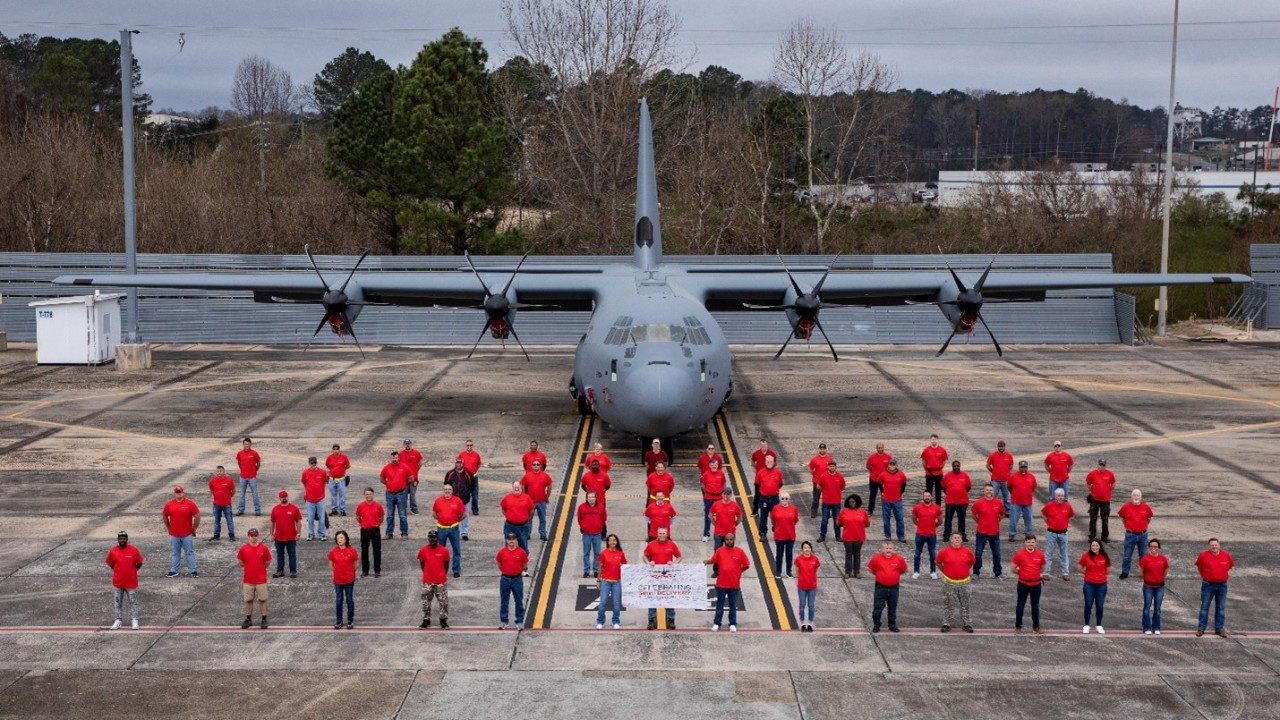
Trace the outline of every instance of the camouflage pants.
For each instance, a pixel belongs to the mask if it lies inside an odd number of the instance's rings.
[[[956,606],[959,605],[961,625],[966,627],[971,626],[970,603],[970,582],[957,583],[944,580],[944,615],[943,626],[951,626],[956,616]]]
[[[421,594],[423,614],[424,619],[430,620],[431,616],[432,598],[436,599],[439,605],[439,615],[441,620],[447,620],[449,603],[447,585],[443,583],[439,584],[429,584],[423,585]]]

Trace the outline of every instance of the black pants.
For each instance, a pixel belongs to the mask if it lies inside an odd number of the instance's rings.
[[[1109,523],[1110,501],[1103,502],[1097,501],[1091,497],[1088,498],[1089,510],[1089,536],[1091,540],[1097,538],[1105,541],[1109,539]],[[1100,537],[1097,532],[1097,528],[1099,516],[1101,516],[1102,531]]]
[[[362,572],[367,575],[370,569],[370,546],[372,546],[373,568],[375,572],[380,573],[381,569],[381,544],[382,540],[379,527],[361,528],[360,533],[361,558]]]
[[[761,499],[760,492],[760,486],[756,483],[754,486],[754,493],[752,499],[751,513],[758,516]]]
[[[882,612],[887,604],[888,610],[888,621],[890,629],[897,627],[897,606],[899,595],[899,586],[886,587],[877,583],[874,590],[873,609],[872,619],[874,628],[878,630],[881,626],[881,620]]]
[[[925,474],[925,491],[933,493],[935,502],[942,505],[942,480],[943,476],[940,474],[937,475]]]
[[[811,507],[811,517],[816,517],[819,510],[821,493],[820,488],[815,484],[811,483],[812,496]]]
[[[1042,589],[1042,585],[1029,586],[1019,582],[1017,586],[1017,601],[1015,627],[1022,628],[1026,601],[1030,596],[1033,629],[1038,629],[1040,625],[1040,601]]]
[[[793,556],[795,540],[777,540],[775,537],[775,575],[782,575],[785,561],[785,569],[787,574],[791,574],[793,567]]]
[[[470,501],[472,515],[479,515],[479,500],[478,496],[479,492],[479,480],[478,475],[473,475],[472,489]]]
[[[966,527],[966,516],[969,505],[965,504],[945,504],[945,521],[943,541],[948,543],[952,534],[953,522],[953,517],[958,519],[956,528],[961,534],[964,542],[968,542]]]
[[[758,514],[758,518],[759,531],[762,537],[768,534],[769,527],[769,518],[772,508],[778,504],[779,500],[779,495],[772,495],[770,496],[761,496]]]
[[[875,500],[882,487],[880,483],[868,481],[868,501],[866,510],[869,515],[873,514],[875,509]]]
[[[861,553],[863,541],[844,541],[845,557],[845,575],[860,574],[861,564]]]

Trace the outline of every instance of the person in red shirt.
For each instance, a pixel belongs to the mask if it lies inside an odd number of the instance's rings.
[[[870,515],[862,507],[861,497],[857,493],[849,495],[845,500],[844,506],[837,518],[837,524],[841,532],[841,539],[844,546],[844,578],[861,578],[861,551],[866,538],[866,531],[870,524]]]
[[[117,545],[108,551],[105,558],[105,563],[112,571],[112,580],[114,596],[115,614],[114,622],[110,629],[115,630],[121,627],[123,620],[123,603],[127,597],[130,606],[132,629],[137,630],[139,626],[139,607],[137,602],[138,570],[142,567],[144,560],[142,553],[128,542],[128,533],[122,530],[117,533]]]
[[[260,617],[260,629],[268,629],[268,587],[267,568],[271,561],[271,554],[269,549],[259,541],[259,532],[257,528],[252,528],[247,532],[248,542],[239,548],[236,555],[237,562],[243,568],[242,577],[242,597],[244,604],[245,617],[241,624],[241,629],[249,629],[253,623],[252,614],[254,601],[258,601]]]
[[[326,458],[324,463],[330,478],[328,487],[329,507],[329,516],[346,516],[347,489],[350,483],[348,474],[351,464],[349,457],[342,451],[339,444],[332,444],[331,452]]]
[[[241,517],[245,511],[245,503],[248,495],[252,494],[255,515],[261,515],[261,505],[258,490],[258,475],[261,464],[261,456],[252,446],[253,441],[248,436],[242,439],[242,448],[235,456],[238,465],[240,498],[236,515]]]
[[[769,528],[768,522],[773,507],[778,504],[780,491],[784,484],[784,477],[782,471],[776,467],[776,457],[765,457],[765,466],[757,471],[755,478],[757,501],[758,529],[762,543],[766,538]]]
[[[416,492],[419,482],[419,475],[423,458],[422,453],[412,446],[412,438],[404,438],[402,447],[399,453],[400,462],[405,466],[409,473],[407,490],[408,494],[408,505],[410,513],[418,515],[419,509],[416,498]]]
[[[716,598],[715,605],[715,614],[711,631],[716,632],[721,627],[725,606],[728,606],[729,632],[736,632],[737,605],[741,592],[741,576],[751,565],[746,553],[734,543],[734,534],[730,533],[724,537],[724,544],[715,549],[711,556],[704,563],[714,568]]]
[[[646,477],[646,495],[644,504],[646,508],[655,500],[658,493],[664,494],[670,500],[675,486],[675,478],[668,472],[664,462],[659,461],[652,472]]]
[[[742,518],[742,512],[737,502],[733,500],[731,488],[726,487],[721,490],[720,498],[712,504],[709,510],[709,515],[713,520],[714,548],[718,548],[723,542],[724,536],[731,533],[736,533],[737,527]]]
[[[471,438],[467,438],[464,444],[464,449],[457,455],[456,459],[462,461],[463,469],[472,477],[470,499],[471,515],[479,515],[479,500],[478,496],[479,482],[478,472],[483,464],[482,456],[475,450],[474,442]]]
[[[197,565],[194,550],[194,537],[200,521],[198,505],[186,497],[183,486],[174,486],[173,491],[174,498],[165,504],[162,510],[162,518],[170,540],[171,557],[168,577],[176,577],[179,571],[181,554],[185,554],[187,567],[191,577],[198,577]]]
[[[519,541],[520,547],[527,553],[532,524],[532,518],[535,508],[534,502],[524,490],[522,482],[517,481],[512,484],[512,490],[500,502],[500,508],[504,516],[504,525],[503,532],[504,536],[514,533]]]
[[[703,454],[699,455],[696,463],[699,473],[705,472],[710,466],[713,461],[719,466],[723,466],[723,459],[713,444],[708,444]]]
[[[529,470],[525,472],[520,481],[526,492],[534,503],[535,510],[538,518],[540,540],[547,541],[546,514],[552,480],[549,474],[545,472],[541,460],[533,460]]]
[[[1011,475],[1008,484],[1010,499],[1008,534],[1008,542],[1014,542],[1019,518],[1023,519],[1023,530],[1026,535],[1033,535],[1031,506],[1034,500],[1034,492],[1037,486],[1036,476],[1029,472],[1027,461],[1019,461],[1017,472]]]
[[[797,582],[800,632],[812,632],[816,600],[818,570],[821,565],[820,559],[814,554],[812,544],[808,541],[803,541],[800,554],[795,560],[795,564],[798,575]]]
[[[670,530],[672,525],[672,520],[677,514],[673,505],[667,501],[665,493],[658,491],[655,495],[653,501],[649,503],[643,515],[648,520],[647,535],[649,540],[655,539],[659,528]]]
[[[1165,588],[1165,580],[1169,567],[1169,559],[1162,554],[1160,540],[1152,538],[1148,543],[1148,553],[1138,560],[1139,569],[1143,578],[1143,599],[1142,626],[1144,634],[1161,634],[1161,610]]]
[[[442,484],[450,486],[455,497],[462,501],[464,508],[474,499],[475,483],[474,478],[465,468],[462,458],[457,458],[454,462],[453,468],[445,474]],[[461,539],[465,542],[469,540],[470,515],[464,512],[460,525]]]
[[[651,442],[650,449],[643,453],[642,459],[646,467],[646,474],[654,473],[659,462],[665,464],[670,461],[669,455],[662,447],[661,441],[655,437]]]
[[[940,632],[949,632],[953,621],[958,617],[955,609],[959,608],[959,618],[965,632],[973,633],[970,609],[970,586],[975,557],[972,551],[963,544],[963,536],[958,532],[949,534],[949,544],[937,553],[937,561],[942,573],[944,596],[944,619]]]
[[[620,615],[622,606],[621,595],[621,576],[622,566],[627,564],[627,559],[616,534],[610,534],[606,539],[606,545],[599,555],[599,567],[600,593],[597,612],[597,629],[603,629],[606,609],[612,604],[612,624],[614,629],[620,629]]]
[[[224,518],[227,526],[228,536],[232,542],[236,539],[231,505],[236,488],[235,480],[226,473],[224,466],[218,464],[214,474],[209,477],[208,484],[212,499],[214,523],[213,535],[208,540],[215,541],[220,539],[222,522]]]
[[[590,466],[592,462],[598,462],[602,471],[608,473],[611,471],[612,463],[610,456],[604,452],[603,445],[599,442],[594,442],[585,460],[585,465]]]
[[[760,438],[757,449],[752,453],[751,460],[753,469],[753,473],[758,474],[760,470],[766,466],[766,459],[772,457],[775,467],[777,462],[777,454],[769,446],[768,440],[764,438]],[[754,515],[759,515],[760,492],[758,483],[755,483],[754,492],[752,499],[751,513]]]
[[[326,516],[324,512],[324,504],[326,488],[329,480],[328,473],[317,465],[317,456],[309,456],[308,461],[308,467],[303,470],[301,478],[307,528],[307,542],[315,539],[326,540]]]
[[[868,456],[865,465],[868,475],[868,482],[869,498],[866,510],[868,514],[874,513],[875,499],[881,488],[880,477],[887,469],[889,462],[893,461],[893,456],[886,451],[884,443],[876,443],[874,452]]]
[[[1069,499],[1068,489],[1070,472],[1074,463],[1072,456],[1062,449],[1061,441],[1054,441],[1053,449],[1045,458],[1044,465],[1049,477],[1049,487],[1050,493],[1058,489],[1062,489]]]
[[[392,451],[390,461],[380,470],[380,481],[385,489],[386,511],[386,539],[392,539],[397,513],[399,516],[401,538],[408,538],[408,490],[411,474],[406,465],[399,460],[399,452]]]
[[[1041,513],[1045,521],[1046,531],[1045,552],[1049,562],[1047,570],[1049,574],[1053,574],[1056,557],[1061,568],[1063,581],[1069,579],[1068,552],[1068,535],[1070,519],[1075,515],[1074,509],[1066,500],[1065,492],[1059,488],[1053,491],[1051,500],[1043,506]]]
[[[1033,631],[1038,634],[1043,634],[1040,624],[1040,601],[1042,590],[1043,571],[1048,559],[1038,547],[1035,536],[1029,533],[1024,538],[1024,547],[1013,554],[1011,561],[1011,567],[1017,579],[1017,596],[1015,633],[1022,634],[1024,612],[1027,600],[1030,599]]]
[[[941,507],[934,501],[932,493],[926,490],[922,495],[921,501],[914,506],[912,512],[912,518],[916,527],[914,564],[912,579],[919,579],[922,550],[927,547],[930,566],[930,575],[931,579],[937,579],[936,557],[938,521],[942,518],[943,512]]]
[[[944,537],[950,538],[954,519],[964,542],[968,542],[966,527],[966,519],[969,509],[969,494],[972,488],[972,482],[968,473],[962,471],[960,461],[952,461],[950,471],[943,476],[942,482],[945,510]]]
[[[1112,563],[1101,542],[1095,539],[1090,541],[1088,551],[1081,555],[1078,565],[1083,573],[1084,605],[1084,618],[1083,633],[1088,634],[1090,629],[1091,610],[1095,619],[1094,626],[1098,634],[1105,634],[1103,623],[1104,606],[1107,593],[1107,575]]]
[[[811,476],[812,499],[811,504],[811,519],[817,519],[820,501],[821,489],[819,478],[827,473],[827,466],[833,458],[828,454],[826,443],[820,443],[817,452],[811,459],[808,466]]]
[[[355,513],[360,529],[362,576],[368,576],[370,571],[370,557],[372,554],[374,577],[380,577],[381,563],[381,528],[385,515],[385,510],[381,504],[376,502],[373,487],[366,487],[363,493],[364,500],[356,506]]]
[[[349,536],[345,530],[337,530],[334,535],[335,547],[330,550],[327,557],[331,569],[335,591],[335,630],[344,627],[342,621],[342,609],[345,602],[347,612],[345,627],[351,630],[354,626],[354,586],[356,578],[356,568],[359,561],[359,553],[350,545]]]
[[[669,534],[667,528],[660,528],[657,532],[657,537],[646,545],[642,555],[643,560],[647,565],[663,566],[673,563],[678,563],[682,561],[682,557],[679,547],[674,541],[669,539]],[[675,629],[675,610],[671,608],[665,608],[665,623],[668,629]],[[647,630],[653,630],[657,629],[657,608],[649,608]]]
[[[929,443],[922,451],[920,456],[924,470],[925,480],[925,489],[933,494],[935,503],[941,506],[942,502],[942,487],[941,483],[945,467],[949,457],[947,450],[939,442],[938,434],[931,434]]]
[[[908,570],[905,559],[895,552],[895,544],[889,539],[882,544],[882,551],[872,556],[867,565],[867,569],[872,573],[875,579],[875,588],[873,597],[872,632],[877,634],[881,628],[881,619],[886,605],[888,609],[888,623],[890,632],[898,632],[897,617],[897,607],[899,595],[901,575]]]
[[[287,553],[289,565],[289,578],[296,578],[296,541],[301,532],[302,515],[297,506],[289,502],[289,493],[282,489],[278,494],[279,501],[269,514],[272,527],[272,535],[276,550],[277,569],[274,577],[279,578],[284,576],[284,562]]]
[[[774,561],[774,573],[776,578],[782,578],[785,560],[785,577],[793,577],[792,573],[794,546],[797,535],[796,529],[799,519],[799,509],[791,503],[790,494],[783,491],[780,495],[780,502],[772,508],[770,515],[773,525],[775,546]]]
[[[607,511],[598,501],[595,493],[587,491],[584,502],[578,505],[576,514],[582,539],[583,555],[583,579],[592,576],[599,577],[599,556],[601,552],[602,536],[607,517]]]
[[[529,442],[528,449],[522,456],[522,466],[525,472],[532,470],[535,462],[539,464],[544,469],[548,467],[547,456],[539,450],[539,444],[535,439]]]
[[[827,463],[826,472],[818,478],[821,499],[822,519],[819,533],[818,542],[826,542],[829,519],[832,526],[836,526],[836,518],[840,510],[846,483],[844,476],[838,471],[838,463],[833,459]]]
[[[998,579],[1002,579],[1002,568],[1000,542],[1001,521],[1005,515],[1005,505],[995,494],[993,484],[989,483],[983,487],[982,496],[972,504],[970,511],[976,522],[976,540],[974,576],[981,577],[983,552],[985,546],[990,548],[993,574]]]
[[[1007,443],[1003,440],[999,440],[995,451],[987,457],[986,466],[993,489],[996,497],[1000,499],[1006,508],[1010,506],[1011,502],[1008,481],[1013,472],[1014,458],[1007,450]]]
[[[452,551],[452,566],[453,578],[461,577],[461,553],[460,528],[462,521],[466,516],[467,507],[463,500],[454,494],[452,485],[446,484],[442,486],[442,494],[435,499],[432,506],[432,512],[437,524],[436,530],[438,543],[450,546]]]
[[[721,497],[726,488],[727,479],[718,459],[712,459],[707,463],[707,467],[701,473],[700,483],[702,494],[704,513],[703,541],[706,542],[710,538],[712,529],[711,508]]]
[[[603,469],[602,463],[597,459],[592,459],[588,470],[583,473],[581,484],[584,491],[594,493],[602,507],[607,507],[607,493],[611,488],[611,479],[607,471]],[[602,533],[607,535],[607,523],[602,529]]]
[[[1195,564],[1202,578],[1200,607],[1196,637],[1202,637],[1207,627],[1210,603],[1214,604],[1214,623],[1216,636],[1228,637],[1225,627],[1225,608],[1230,570],[1234,568],[1233,558],[1221,545],[1217,538],[1209,538],[1208,548],[1200,553]]]
[[[421,595],[423,618],[419,629],[428,629],[431,625],[431,611],[433,599],[439,604],[440,629],[448,629],[448,615],[449,605],[447,584],[448,580],[448,570],[451,558],[449,550],[438,542],[438,531],[433,529],[428,531],[427,537],[428,541],[417,553],[417,558],[422,570],[422,586]]]
[[[1123,504],[1117,514],[1122,521],[1125,529],[1125,538],[1121,573],[1119,578],[1124,580],[1128,577],[1131,564],[1131,558],[1136,550],[1139,560],[1144,555],[1147,544],[1149,523],[1154,513],[1148,504],[1144,502],[1141,490],[1135,489],[1131,492],[1130,501]]]
[[[1114,473],[1107,468],[1107,463],[1105,459],[1098,459],[1098,467],[1088,473],[1085,479],[1088,488],[1089,522],[1089,535],[1090,539],[1097,537],[1104,543],[1109,543],[1109,522],[1110,506],[1116,479]],[[1097,531],[1099,517],[1101,521],[1101,536]]]
[[[505,545],[497,551],[495,559],[500,575],[500,630],[508,629],[509,609],[512,600],[515,606],[515,624],[517,628],[523,625],[525,620],[525,609],[523,589],[523,577],[528,576],[527,568],[529,557],[526,550],[519,546],[519,538],[515,533],[509,532],[505,534]]]
[[[881,491],[881,511],[883,523],[884,540],[891,540],[891,531],[890,522],[891,518],[895,521],[898,542],[905,542],[905,528],[904,521],[903,498],[908,480],[906,474],[899,470],[895,461],[891,460],[880,477]]]

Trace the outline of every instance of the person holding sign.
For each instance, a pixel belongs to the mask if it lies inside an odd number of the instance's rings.
[[[649,565],[662,566],[681,562],[682,558],[680,550],[675,542],[669,539],[669,531],[665,526],[656,530],[656,538],[647,544],[643,553],[644,562]],[[652,630],[657,629],[657,608],[649,608],[648,613],[648,624],[647,629]],[[675,612],[673,608],[665,608],[665,618],[668,629],[675,629]]]
[[[730,533],[724,536],[724,543],[703,563],[716,569],[716,595],[715,614],[711,630],[714,632],[720,629],[726,603],[729,609],[729,632],[736,632],[736,607],[741,591],[741,579],[743,572],[750,567],[750,561],[746,553],[734,544],[734,534]]]

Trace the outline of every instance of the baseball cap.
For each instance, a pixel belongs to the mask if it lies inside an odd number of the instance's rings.
[[[285,498],[289,497],[287,490],[280,490],[278,494],[279,499],[280,498]]]
[[[429,530],[427,534],[428,538],[437,538],[438,536],[438,531],[434,529],[430,530]]]
[[[1098,463],[1101,467],[1107,465],[1107,461],[1104,459],[1100,459],[1099,458]]]
[[[1053,444],[1054,447],[1062,447],[1062,443],[1059,441],[1055,441]]]
[[[258,528],[253,528],[248,531],[247,535],[251,537],[256,537],[260,534]]]
[[[117,538],[122,537],[128,537],[128,533],[124,530],[120,530],[117,534]]]
[[[819,443],[818,447],[821,449],[825,449],[827,447],[826,443]]]
[[[184,493],[184,489],[182,486],[178,485],[179,486],[174,486],[173,491],[174,494]]]
[[[403,444],[410,444],[412,443],[412,439],[407,437],[403,439]]]
[[[309,456],[308,459],[309,464],[316,464],[317,462],[317,457],[315,456]]]
[[[1025,461],[1020,461],[1018,464],[1019,467],[1028,467],[1028,462],[1024,460]]]
[[[517,535],[514,533],[507,533],[505,537],[505,538],[509,540],[514,539],[518,539]]]

